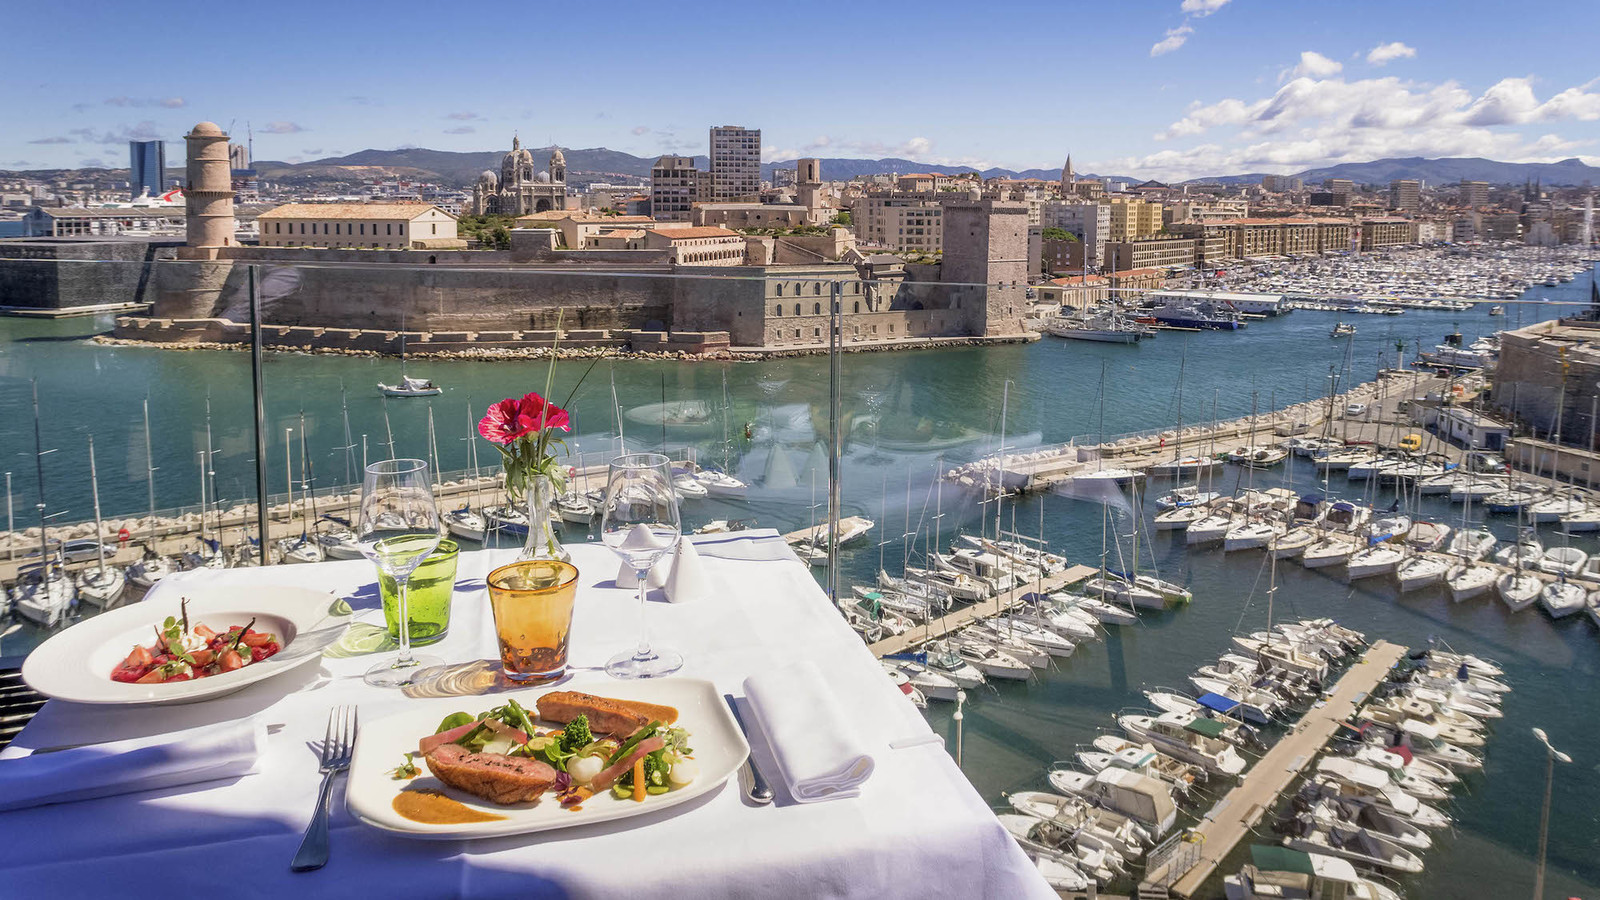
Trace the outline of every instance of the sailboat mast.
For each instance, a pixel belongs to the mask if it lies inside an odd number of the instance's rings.
[[[347,391],[341,382],[341,409],[343,430],[346,443],[343,448],[345,459],[345,475],[344,484],[348,485],[352,484],[352,469],[354,445],[348,413]]]
[[[153,463],[153,456],[149,416],[149,400],[148,395],[143,402],[143,417],[144,439],[147,463],[147,491],[149,522],[149,543],[151,552],[155,553],[156,529],[154,483],[153,479],[156,468]]]
[[[440,466],[436,437],[433,409],[430,403],[427,414],[429,450],[434,476],[434,492],[436,496],[441,493],[442,489],[439,470]]]
[[[472,498],[481,508],[481,499],[479,495],[479,472],[477,451],[474,436],[473,407],[469,396],[466,408],[468,423],[467,437],[469,464],[472,470],[473,485]]]
[[[43,454],[38,398],[37,379],[32,382],[34,424],[36,456],[36,473],[39,497],[36,505],[39,513],[41,546],[40,553],[41,566],[40,573],[40,584],[50,581],[50,562],[46,532],[47,519],[46,510],[44,469],[42,463]]]
[[[100,503],[98,493],[98,483],[93,434],[88,436],[88,451],[91,474],[91,486],[96,525],[95,538],[98,560],[98,567],[103,581],[106,570],[104,546],[104,530]]]
[[[199,513],[200,517],[199,526],[199,539],[202,545],[205,545],[207,507],[206,500],[207,492],[206,477],[205,452],[200,450],[197,454],[197,463],[199,472],[200,492]]]
[[[209,503],[215,510],[217,522],[215,532],[217,536],[217,550],[220,554],[223,539],[221,510],[216,483],[215,462],[215,452],[211,414],[211,398],[208,390],[206,401],[206,417],[205,478],[209,491],[203,493],[201,516],[202,531],[207,513],[207,501],[205,496],[209,496]]]
[[[1001,538],[1002,530],[1002,504],[1006,489],[1004,481],[1005,467],[1005,436],[1007,420],[1010,378],[1003,385],[1003,394],[999,438],[999,460],[996,472],[995,517],[996,526],[994,539],[998,542]]]
[[[395,459],[394,450],[394,436],[387,406],[387,396],[385,395],[382,404],[383,414],[390,460]]]
[[[308,535],[312,525],[312,520],[315,510],[314,485],[312,478],[310,461],[307,451],[307,443],[304,412],[300,413],[300,449],[302,468],[302,492],[303,496],[302,509],[304,519],[303,528],[303,536]]]

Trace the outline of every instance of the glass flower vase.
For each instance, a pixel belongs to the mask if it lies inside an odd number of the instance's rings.
[[[518,557],[519,562],[544,559],[571,562],[570,554],[559,540],[554,523],[558,493],[556,486],[550,478],[536,475],[530,478],[525,493],[526,512],[528,523],[526,541]]]

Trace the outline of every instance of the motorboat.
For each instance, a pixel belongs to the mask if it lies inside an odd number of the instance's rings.
[[[1311,804],[1308,812],[1319,825],[1326,826],[1341,825],[1392,841],[1414,851],[1424,851],[1431,848],[1433,843],[1431,836],[1424,830],[1402,818],[1388,813],[1375,805],[1358,803],[1342,803],[1329,799],[1321,799]]]
[[[1028,664],[991,646],[971,641],[956,640],[952,645],[961,659],[975,667],[987,677],[1011,680],[1026,680],[1032,677],[1032,669]]]
[[[1371,517],[1372,511],[1370,507],[1351,503],[1347,501],[1336,501],[1330,505],[1323,516],[1321,524],[1325,530],[1355,534]]]
[[[384,396],[395,397],[414,397],[440,395],[443,389],[430,379],[407,376],[402,376],[398,384],[377,383]]]
[[[1157,590],[1135,583],[1131,583],[1121,576],[1109,572],[1089,579],[1081,587],[1087,594],[1098,595],[1103,599],[1128,607],[1151,609],[1165,609],[1168,605],[1168,598]]]
[[[1200,706],[1218,713],[1262,725],[1274,723],[1276,712],[1282,711],[1284,704],[1280,696],[1269,690],[1255,688],[1238,682],[1195,675],[1190,677],[1190,681],[1202,694],[1197,702]]]
[[[1445,558],[1419,553],[1408,558],[1400,564],[1396,571],[1401,592],[1407,592],[1443,581],[1450,568],[1450,564]]]
[[[906,674],[910,683],[931,700],[955,702],[962,685],[952,676],[937,670],[925,662],[906,658],[891,659],[885,658]]]
[[[1056,608],[1082,612],[1104,625],[1129,625],[1137,623],[1138,617],[1134,612],[1097,598],[1082,595],[1057,593],[1049,596]]]
[[[1451,536],[1448,546],[1449,553],[1464,560],[1474,562],[1482,559],[1492,552],[1498,541],[1492,533],[1484,529],[1459,529]]]
[[[1237,635],[1231,639],[1236,646],[1259,659],[1267,666],[1282,669],[1292,674],[1308,677],[1320,682],[1326,680],[1328,669],[1327,661],[1319,655],[1304,649],[1297,643],[1286,638],[1265,638],[1253,636]]]
[[[1312,458],[1323,452],[1342,450],[1346,447],[1343,441],[1331,438],[1307,436],[1293,437],[1284,443],[1284,448],[1290,450],[1293,455],[1305,458]]]
[[[991,622],[980,620],[969,625],[954,635],[954,640],[959,644],[963,642],[980,644],[997,650],[1035,668],[1042,668],[1050,665],[1051,654],[1046,650],[1030,643],[1015,635],[1003,631]]]
[[[1368,529],[1368,540],[1369,544],[1402,538],[1409,534],[1413,526],[1413,521],[1411,517],[1401,514],[1383,516],[1374,519]]]
[[[443,512],[442,518],[451,534],[464,539],[482,543],[486,536],[486,523],[483,516],[466,506]]]
[[[1457,712],[1482,720],[1503,718],[1503,712],[1494,705],[1469,696],[1466,692],[1452,689],[1440,689],[1411,685],[1401,689],[1404,695],[1429,702],[1439,709]]]
[[[1224,551],[1260,548],[1266,546],[1269,541],[1284,533],[1285,529],[1281,524],[1258,520],[1239,523],[1224,533]]]
[[[346,528],[332,528],[318,533],[316,537],[326,557],[334,559],[359,559],[364,557],[353,531]]]
[[[1502,490],[1485,498],[1483,502],[1490,512],[1500,514],[1511,514],[1518,513],[1539,500],[1539,494],[1533,487],[1519,486],[1508,488],[1502,486]]]
[[[749,525],[743,520],[714,519],[703,525],[694,529],[694,533],[699,535],[729,533],[746,530]]]
[[[973,689],[986,682],[986,677],[982,670],[968,662],[957,652],[946,644],[929,645],[926,657],[926,666],[933,672],[948,678],[956,683],[961,689]]]
[[[1488,565],[1472,563],[1461,563],[1451,567],[1446,573],[1445,581],[1453,600],[1457,602],[1479,596],[1494,586],[1498,575],[1497,570]]]
[[[1551,617],[1559,619],[1584,610],[1588,591],[1579,585],[1566,581],[1564,576],[1546,585],[1540,593],[1540,603]]]
[[[675,470],[673,476],[673,486],[680,499],[705,499],[709,494],[707,487],[698,480],[693,474],[680,470]]]
[[[1239,873],[1225,876],[1223,882],[1226,900],[1388,900],[1403,900],[1402,895],[1386,885],[1362,876],[1348,860],[1325,854],[1279,847],[1251,845],[1252,862],[1241,867]]]
[[[1133,739],[1148,742],[1169,755],[1203,766],[1211,773],[1233,776],[1243,773],[1247,763],[1235,745],[1242,726],[1184,713],[1163,713],[1156,717],[1131,714],[1117,717],[1118,726]]]
[[[588,526],[592,524],[597,511],[595,506],[584,496],[575,492],[570,492],[557,497],[556,506],[557,514],[563,522],[577,525]]]
[[[1308,815],[1296,819],[1296,833],[1284,838],[1284,845],[1291,849],[1343,858],[1353,863],[1408,874],[1421,873],[1424,864],[1412,851],[1395,842],[1378,836],[1364,829],[1347,826],[1341,823],[1322,825]]]
[[[1137,823],[1112,811],[1094,809],[1081,799],[1044,791],[1019,791],[1009,795],[1008,799],[1013,809],[1022,814],[1067,829],[1079,844],[1086,841],[1096,848],[1115,852],[1125,859],[1141,857],[1150,841],[1149,833]]]
[[[1099,638],[1098,621],[1085,611],[1059,606],[1055,603],[1047,601],[1018,611],[1011,617],[1022,623],[1048,631],[1070,642],[1087,642]]]
[[[1125,486],[1132,483],[1142,477],[1142,473],[1130,469],[1119,467],[1101,467],[1092,472],[1073,474],[1072,479],[1075,485],[1092,486],[1099,484],[1113,484],[1119,486]]]
[[[1387,771],[1349,758],[1326,755],[1316,762],[1317,773],[1298,795],[1308,799],[1319,797],[1333,798],[1343,802],[1355,802],[1375,805],[1424,828],[1449,827],[1450,819],[1435,809],[1423,803],[1394,783]]]
[[[1407,555],[1400,547],[1381,543],[1365,548],[1351,555],[1347,563],[1347,579],[1354,580],[1394,572]]]
[[[1120,767],[1164,780],[1186,795],[1193,786],[1208,781],[1208,774],[1203,766],[1183,761],[1161,752],[1149,743],[1137,743],[1119,735],[1107,733],[1096,736],[1091,743],[1092,750],[1080,751],[1076,754],[1077,759],[1086,769],[1095,772],[1108,767]]]
[[[1355,325],[1341,321],[1336,323],[1330,333],[1330,338],[1337,338],[1356,334],[1357,330]]]
[[[1535,564],[1535,568],[1545,573],[1568,577],[1576,576],[1582,571],[1589,558],[1588,554],[1576,548],[1568,546],[1548,548]]]
[[[1073,829],[1066,822],[1048,821],[1032,815],[1000,811],[995,817],[1036,862],[1046,859],[1077,871],[1086,881],[1091,878],[1099,884],[1108,883],[1126,870],[1126,861],[1118,851],[1101,846],[1083,828]],[[1051,886],[1060,891],[1083,891],[1088,888],[1057,887],[1052,878],[1061,879],[1060,874],[1048,875],[1042,867],[1041,874]],[[1070,877],[1061,883],[1072,883]]]
[[[1063,853],[1053,854],[1035,850],[1029,852],[1029,857],[1034,863],[1041,877],[1054,891],[1075,893],[1088,890],[1091,884],[1090,877],[1083,872]]]
[[[1543,586],[1540,580],[1531,573],[1518,569],[1501,575],[1496,580],[1496,589],[1500,597],[1513,612],[1520,611],[1531,605],[1538,599]]]
[[[524,536],[528,533],[529,523],[526,513],[513,505],[490,506],[483,509],[483,516],[490,530],[498,531],[514,536]]]
[[[1187,695],[1175,691],[1158,689],[1143,691],[1144,696],[1154,707],[1163,712],[1180,712],[1201,715],[1205,715],[1205,708]]]
[[[746,497],[749,486],[741,480],[725,472],[715,469],[702,469],[694,474],[695,479],[703,486],[710,497],[734,499],[742,499]]]
[[[1163,780],[1123,768],[1109,767],[1092,774],[1064,767],[1057,767],[1048,772],[1048,779],[1053,789],[1066,796],[1077,797],[1100,809],[1106,809],[1139,823],[1157,840],[1170,830],[1176,822],[1177,807],[1170,785]]]

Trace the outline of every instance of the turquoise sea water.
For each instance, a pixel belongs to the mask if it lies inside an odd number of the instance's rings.
[[[1134,348],[1058,341],[992,348],[848,355],[844,360],[844,507],[880,522],[869,543],[844,553],[841,583],[867,583],[882,559],[891,572],[900,566],[905,531],[942,535],[978,528],[976,498],[933,488],[935,472],[995,450],[1005,396],[1006,447],[1018,450],[1102,431],[1109,435],[1174,424],[1182,358],[1184,422],[1192,424],[1325,395],[1331,366],[1347,382],[1368,380],[1380,365],[1393,365],[1396,340],[1428,349],[1456,326],[1468,337],[1555,316],[1561,308],[1528,302],[1497,320],[1480,311],[1352,317],[1359,334],[1348,344],[1327,337],[1337,314],[1302,311],[1234,333],[1168,334]],[[1418,646],[1433,636],[1502,661],[1516,690],[1488,748],[1488,770],[1470,779],[1454,805],[1458,832],[1441,836],[1411,897],[1526,896],[1531,877],[1545,760],[1527,729],[1540,724],[1577,762],[1560,770],[1552,819],[1550,895],[1600,894],[1600,708],[1591,691],[1600,660],[1595,628],[1580,616],[1554,624],[1535,608],[1513,616],[1491,598],[1455,605],[1441,589],[1399,597],[1390,579],[1356,585],[1291,564],[1280,566],[1277,616],[1330,615],[1371,635]],[[147,501],[140,402],[149,397],[159,507],[193,503],[200,493],[196,451],[204,446],[205,404],[210,397],[218,488],[225,503],[254,496],[249,357],[239,352],[179,352],[89,344],[82,337],[110,327],[106,319],[51,322],[0,319],[0,459],[12,473],[18,525],[35,524],[29,379],[39,380],[49,504],[66,522],[90,517],[85,437],[94,433],[107,515],[142,515]],[[981,793],[998,804],[1004,791],[1044,787],[1043,770],[1107,727],[1116,710],[1141,703],[1143,686],[1186,686],[1185,676],[1226,649],[1230,634],[1264,627],[1266,576],[1260,552],[1188,551],[1181,542],[1158,536],[1147,548],[1164,576],[1188,580],[1197,598],[1188,609],[1154,616],[1091,646],[1034,682],[976,691],[965,715],[965,769]],[[579,431],[571,441],[587,453],[616,446],[611,380],[625,412],[664,401],[705,400],[712,414],[703,426],[661,429],[623,419],[629,446],[695,446],[703,460],[722,461],[753,486],[748,502],[703,501],[685,506],[687,524],[737,517],[786,531],[807,526],[812,515],[811,470],[816,469],[818,502],[826,494],[827,360],[807,358],[743,364],[603,361],[589,370],[572,403]],[[358,472],[363,435],[371,458],[387,455],[384,410],[374,384],[397,376],[395,360],[272,353],[266,361],[270,489],[284,490],[285,428],[296,429],[290,449],[298,480],[300,411],[318,485],[345,481],[346,465]],[[433,407],[444,469],[465,468],[469,422],[491,401],[543,387],[543,362],[414,361],[409,369],[447,387],[441,398],[388,401],[397,455],[426,456],[426,415]],[[1006,507],[1006,528],[1044,534],[1056,551],[1091,564],[1101,551],[1100,506],[1050,494]],[[1585,300],[1587,279],[1530,291],[1526,299]],[[558,366],[556,399],[564,398],[589,365],[571,361]],[[1422,510],[1458,524],[1459,507],[1429,499]],[[346,389],[353,450],[346,453],[340,386]],[[949,707],[934,707],[934,727],[949,732]],[[1283,473],[1255,474],[1257,487],[1283,483]],[[1303,467],[1289,486],[1312,487],[1311,472]],[[726,378],[729,442],[719,413]],[[494,465],[495,452],[479,442],[481,460]],[[1217,482],[1231,488],[1240,474],[1230,471]],[[1509,536],[1512,521],[1491,522]],[[1600,552],[1591,538],[1576,545]]]

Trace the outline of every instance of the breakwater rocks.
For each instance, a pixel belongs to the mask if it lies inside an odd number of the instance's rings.
[[[606,330],[459,332],[399,332],[301,326],[263,325],[262,346],[272,350],[373,357],[398,356],[403,346],[406,357],[426,359],[491,360],[547,359],[553,354],[562,359],[622,358],[683,361],[725,361],[774,359],[828,354],[827,345],[773,349],[731,346],[728,332],[685,332]],[[183,350],[247,350],[251,344],[249,326],[224,319],[170,319],[118,316],[114,332],[91,339],[100,344]],[[908,349],[930,349],[1027,342],[1040,339],[1032,332],[1015,335],[982,337],[906,338],[868,341],[850,340],[844,343],[843,352],[877,352]]]

